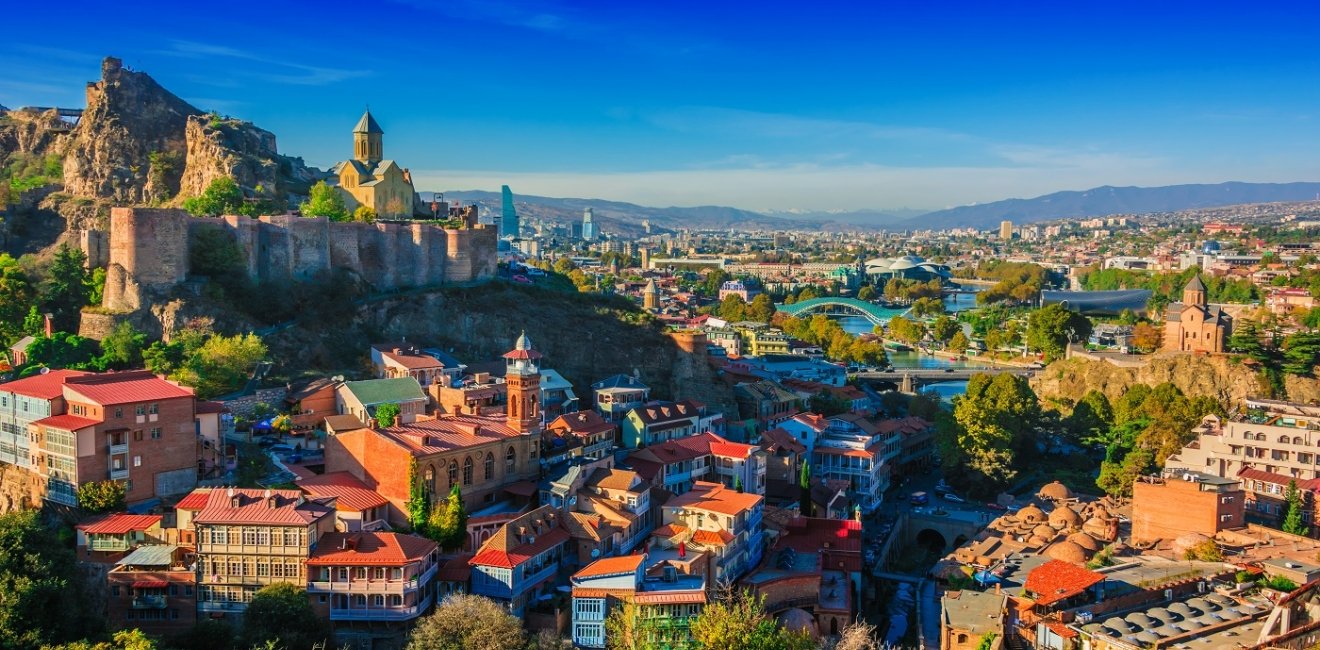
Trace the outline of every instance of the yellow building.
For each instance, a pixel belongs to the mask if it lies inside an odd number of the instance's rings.
[[[354,157],[338,164],[332,170],[335,177],[327,181],[345,193],[345,203],[351,212],[359,206],[366,206],[373,209],[380,218],[412,218],[419,201],[414,188],[409,170],[402,168],[394,161],[383,158],[383,131],[370,113],[366,110],[354,129]]]

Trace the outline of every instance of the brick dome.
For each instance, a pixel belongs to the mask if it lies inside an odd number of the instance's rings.
[[[1017,514],[1018,519],[1024,522],[1033,524],[1047,521],[1046,513],[1034,504],[1032,504],[1021,509]]]
[[[1103,548],[1103,544],[1085,532],[1076,532],[1068,536],[1067,541],[1071,542],[1091,552],[1095,552]]]
[[[1061,506],[1050,512],[1048,519],[1050,525],[1060,529],[1071,528],[1080,526],[1082,522],[1081,516],[1069,507]]]
[[[1086,562],[1090,554],[1086,549],[1074,542],[1066,540],[1052,545],[1044,551],[1044,555],[1050,558],[1076,564],[1082,564]]]
[[[1068,487],[1058,481],[1054,481],[1042,487],[1039,491],[1039,496],[1055,500],[1063,500],[1072,498],[1072,493]]]

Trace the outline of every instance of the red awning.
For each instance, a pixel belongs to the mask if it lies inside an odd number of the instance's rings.
[[[140,580],[132,583],[132,587],[135,589],[160,589],[168,587],[169,585],[168,581],[160,580]]]

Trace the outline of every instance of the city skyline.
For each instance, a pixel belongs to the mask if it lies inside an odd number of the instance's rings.
[[[352,125],[368,104],[385,130],[386,155],[412,170],[419,190],[496,190],[505,183],[526,194],[602,198],[655,206],[717,204],[756,210],[932,209],[1105,185],[1306,181],[1320,178],[1309,144],[1320,132],[1310,113],[1317,93],[1310,81],[1320,61],[1307,39],[1305,12],[1252,7],[1214,14],[1192,4],[1108,4],[1101,8],[906,7],[824,8],[795,13],[788,5],[628,7],[560,3],[411,1],[372,7],[381,34],[363,34],[360,23],[340,19],[360,6],[330,2],[313,14],[285,7],[162,15],[147,28],[127,12],[111,15],[70,6],[59,40],[19,34],[0,45],[0,104],[82,106],[82,83],[96,78],[101,57],[116,55],[197,106],[251,121],[278,135],[281,151],[324,169],[346,155]],[[42,20],[35,8],[17,7],[14,20]]]

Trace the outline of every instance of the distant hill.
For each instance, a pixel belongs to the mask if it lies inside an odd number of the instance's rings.
[[[559,198],[520,194],[513,187],[515,204],[521,216],[565,224],[580,221],[584,210],[589,207],[593,209],[593,218],[604,231],[632,235],[642,234],[642,220],[649,220],[653,231],[675,231],[682,228],[697,229],[782,230],[844,230],[862,228],[879,228],[898,220],[902,217],[871,211],[844,213],[813,212],[795,213],[784,212],[769,214],[723,206],[668,207],[659,208],[599,199]],[[468,190],[442,192],[447,199],[481,204],[497,214],[501,209],[501,195],[496,192]],[[429,200],[428,193],[422,192],[423,200]]]
[[[908,228],[937,229],[960,227],[994,228],[1004,219],[1025,223],[1063,218],[1162,212],[1252,203],[1315,200],[1320,193],[1320,183],[1308,182],[1284,183],[1257,183],[1227,182],[1218,184],[1193,184],[1153,187],[1119,187],[1105,186],[1082,191],[1064,191],[1029,199],[1011,199],[976,205],[963,206],[929,213],[905,221],[902,225]]]

